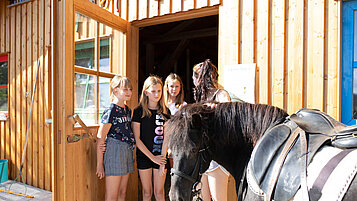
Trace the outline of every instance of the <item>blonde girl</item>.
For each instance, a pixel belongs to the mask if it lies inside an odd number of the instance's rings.
[[[184,100],[184,95],[183,84],[181,79],[177,74],[173,73],[172,73],[166,78],[164,86],[164,99],[166,107],[169,108],[171,115],[173,115],[183,106],[187,104]]]
[[[132,86],[128,78],[121,76],[114,76],[110,83],[110,87],[112,91],[111,98],[111,104],[105,110],[102,115],[101,122],[97,136],[97,167],[96,174],[101,179],[105,177],[106,188],[105,199],[107,201],[125,201],[127,185],[129,176],[129,173],[134,172],[133,155],[133,150],[135,146],[135,139],[131,127],[131,111],[129,107],[125,105],[126,101],[130,100],[132,93]],[[102,149],[100,148],[106,145],[106,149],[103,155]]]
[[[142,185],[142,189],[143,201],[150,201],[153,193],[157,201],[164,201],[164,185],[166,174],[159,174],[159,167],[166,164],[166,160],[165,156],[161,155],[161,150],[164,137],[163,128],[164,123],[169,116],[169,112],[164,103],[162,95],[163,89],[163,84],[160,78],[156,76],[150,76],[145,80],[140,99],[139,106],[134,109],[132,126],[136,142],[138,148],[137,153],[137,165]]]
[[[164,98],[166,107],[168,107],[172,116],[173,115],[183,106],[188,104],[184,101],[184,96],[183,83],[181,79],[177,74],[173,73],[172,73],[165,79],[164,90]],[[161,154],[162,152],[162,155],[166,156],[168,149],[168,136],[165,136],[163,144]],[[160,166],[160,173],[165,175],[165,171],[164,166]]]

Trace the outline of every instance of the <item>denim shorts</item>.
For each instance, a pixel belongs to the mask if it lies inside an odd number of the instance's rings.
[[[111,137],[107,137],[106,142],[106,150],[104,154],[104,164],[105,176],[123,176],[134,171],[133,154],[133,152],[129,144],[126,143]]]

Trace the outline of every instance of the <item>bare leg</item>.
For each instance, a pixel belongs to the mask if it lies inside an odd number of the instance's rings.
[[[126,195],[127,185],[129,177],[129,174],[123,176],[122,177],[119,188],[119,195],[117,201],[125,201]]]
[[[201,180],[201,189],[202,195],[201,193],[203,201],[211,201],[211,195],[208,181],[208,177],[205,172],[205,174],[202,175]]]
[[[165,175],[161,175],[159,171],[159,169],[153,169],[153,173],[154,189],[154,193],[156,201],[165,201],[165,198],[164,187],[166,176],[166,172]]]
[[[106,184],[106,190],[105,200],[108,201],[117,201],[118,197],[119,188],[122,177],[120,176],[107,176],[106,178],[105,176]]]
[[[143,201],[151,201],[152,193],[153,193],[152,186],[152,168],[149,169],[139,170],[140,180],[141,178],[142,187]]]
[[[228,179],[229,177],[220,167],[208,173],[208,179],[209,187],[213,201],[227,201]]]

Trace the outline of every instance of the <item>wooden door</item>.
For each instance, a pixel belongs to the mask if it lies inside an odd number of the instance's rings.
[[[53,79],[54,87],[54,113],[53,117],[54,149],[53,154],[54,158],[53,167],[54,176],[53,180],[54,186],[53,194],[54,200],[68,200],[89,201],[104,200],[104,193],[105,185],[104,180],[99,180],[96,176],[96,144],[92,138],[85,138],[75,142],[69,142],[76,135],[80,137],[92,133],[95,137],[99,124],[100,115],[105,106],[109,104],[109,81],[116,74],[125,75],[135,78],[137,72],[135,63],[137,59],[130,57],[127,53],[128,48],[135,50],[138,30],[114,13],[102,8],[88,0],[64,0],[53,4],[54,27],[53,44],[54,65],[55,67]],[[138,179],[137,175],[131,174],[128,186],[127,200],[139,200],[137,191]],[[84,129],[70,117],[77,113],[89,130]],[[137,96],[133,95],[129,106],[136,104]],[[137,80],[132,80],[135,89]]]

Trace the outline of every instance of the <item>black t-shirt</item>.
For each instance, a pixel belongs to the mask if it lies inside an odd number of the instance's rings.
[[[165,120],[163,115],[165,115],[165,118],[168,119],[170,115],[163,114],[159,114],[158,115],[157,110],[151,110],[150,108],[151,114],[150,118],[146,116],[142,118],[143,110],[142,106],[138,106],[138,107],[134,109],[132,121],[140,123],[140,139],[144,144],[147,148],[150,151],[155,155],[160,155],[164,136],[164,131],[163,127]],[[137,152],[137,156],[138,158],[142,157],[146,157],[138,148]]]
[[[105,109],[105,110],[102,115],[101,122],[102,123],[111,123],[112,125],[109,131],[108,132],[107,137],[111,137],[127,143],[132,146],[130,147],[133,149],[135,145],[135,140],[131,127],[131,109],[127,106],[123,108],[113,103],[111,103],[109,107]]]

